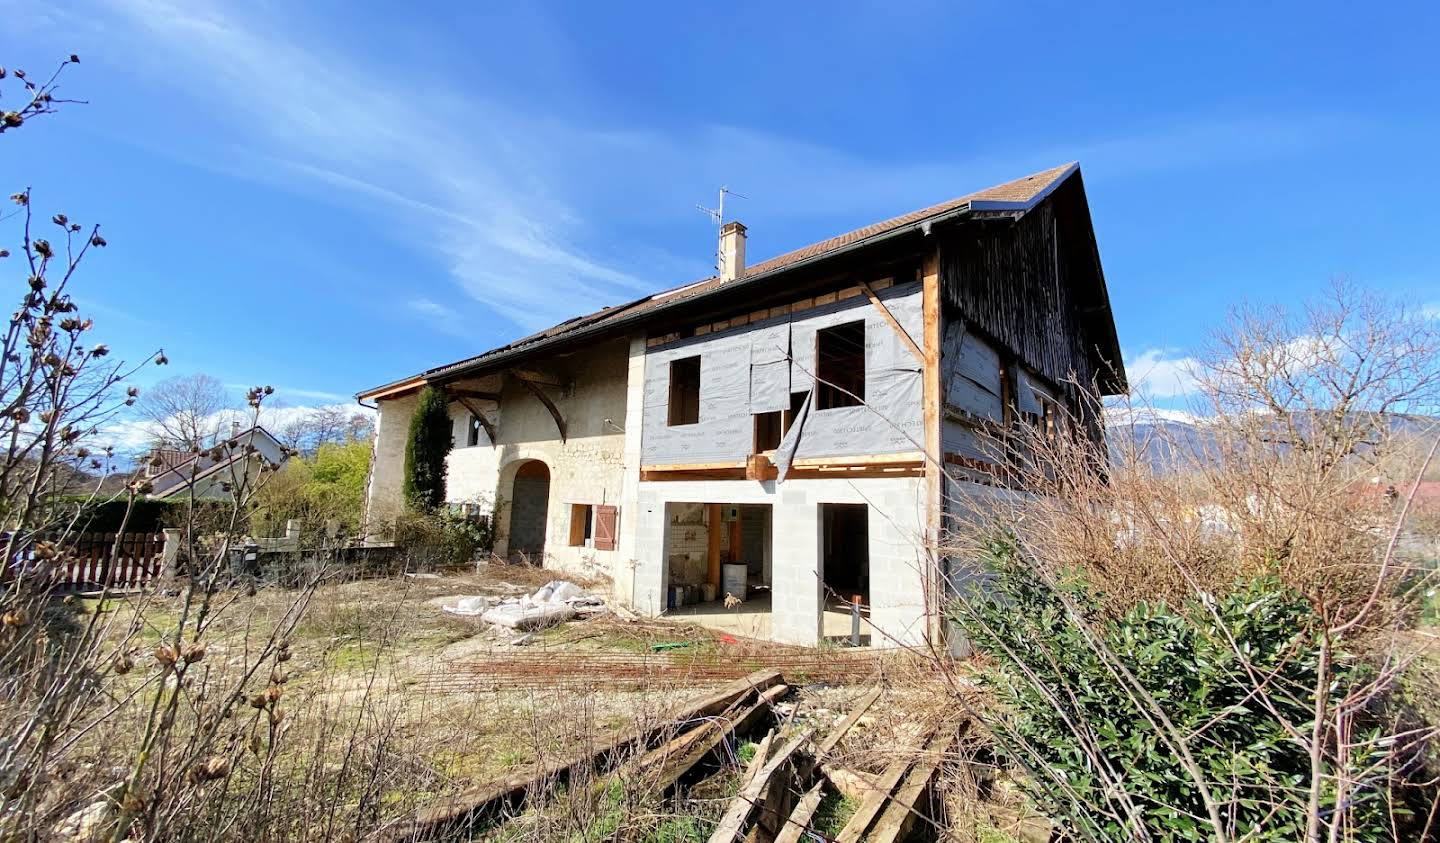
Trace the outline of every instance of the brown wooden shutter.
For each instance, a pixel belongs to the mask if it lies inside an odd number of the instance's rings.
[[[616,530],[618,518],[618,508],[614,506],[601,505],[596,507],[594,543],[595,549],[611,551],[617,549]]]

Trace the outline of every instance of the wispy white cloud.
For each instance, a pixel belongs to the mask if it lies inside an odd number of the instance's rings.
[[[455,281],[470,296],[524,327],[534,327],[580,311],[631,298],[656,286],[588,253],[581,243],[577,216],[553,186],[537,174],[531,143],[555,145],[556,131],[494,101],[406,84],[299,37],[278,22],[227,7],[172,3],[168,0],[116,0],[117,23],[141,38],[167,83],[189,86],[198,106],[223,117],[243,151],[229,150],[243,175],[275,182],[298,175],[314,190],[382,216],[388,228],[443,261]]]
[[[208,165],[365,210],[427,257],[438,261],[464,294],[527,330],[707,274],[711,242],[693,206],[722,182],[738,186],[753,198],[739,208],[751,227],[751,254],[759,260],[802,244],[769,238],[770,223],[824,218],[817,237],[834,233],[830,226],[857,225],[1073,158],[1110,174],[1135,173],[1266,158],[1354,131],[1362,121],[1328,113],[1197,115],[1165,125],[1117,128],[1094,137],[1067,139],[1062,144],[1010,142],[1001,150],[941,160],[879,160],[804,139],[730,125],[692,125],[673,129],[616,128],[498,100],[483,86],[385,73],[370,57],[346,56],[309,37],[305,28],[266,12],[303,16],[285,7],[183,4],[175,0],[108,0],[104,37],[137,42],[137,61],[149,63],[161,85],[188,87],[192,111],[223,125],[234,146],[205,149]],[[695,248],[683,258],[612,237],[615,226],[671,225],[678,219],[695,220]],[[444,301],[444,292],[422,278],[414,282],[427,300]],[[173,152],[194,162],[193,149]]]
[[[1139,395],[1161,399],[1183,397],[1195,391],[1198,362],[1194,357],[1181,354],[1175,349],[1154,348],[1146,350],[1126,360],[1126,371],[1133,392]]]
[[[424,297],[419,297],[406,302],[406,306],[409,311],[427,320],[430,325],[446,333],[457,336],[464,336],[463,320],[460,313],[453,308]]]
[[[280,404],[287,404],[294,399],[304,399],[303,404],[312,404],[316,401],[331,402],[346,402],[351,396],[331,391],[276,385],[272,385],[274,392],[273,403]],[[239,393],[251,389],[255,384],[225,383],[224,387]]]

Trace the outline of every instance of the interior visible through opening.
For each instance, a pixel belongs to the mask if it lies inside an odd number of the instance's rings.
[[[667,615],[694,617],[698,623],[750,637],[765,638],[770,636],[770,609],[772,507],[767,504],[673,502],[665,504],[666,532],[666,572],[664,602]]]
[[[670,365],[669,401],[667,424],[671,426],[694,424],[699,422],[699,401],[701,381],[701,357],[695,356],[672,361]]]
[[[869,507],[864,504],[830,504],[820,504],[821,540],[821,552],[825,609],[849,613],[857,597],[862,609],[862,617],[868,618],[870,601],[868,519]],[[868,637],[868,623],[862,623],[862,635]]]
[[[817,348],[817,409],[822,410],[861,405],[865,396],[865,321],[856,321],[818,331],[816,336]]]

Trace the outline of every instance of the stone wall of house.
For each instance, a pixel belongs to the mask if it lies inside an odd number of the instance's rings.
[[[554,419],[543,403],[521,384],[508,377],[501,387],[497,448],[484,450],[495,453],[495,480],[491,486],[497,499],[497,554],[508,554],[514,475],[527,460],[539,460],[546,465],[550,478],[544,564],[558,569],[617,579],[620,550],[605,551],[570,544],[572,504],[619,506],[619,528],[630,514],[625,503],[626,402],[629,373],[629,341],[622,339],[593,346],[581,354],[535,363],[536,370],[561,382],[561,387],[542,387],[566,423],[566,440],[562,442]],[[468,484],[463,467],[457,481]]]
[[[496,441],[492,444],[482,430],[477,445],[468,445],[470,409],[457,400],[450,405],[455,445],[447,461],[447,501],[454,504],[471,503],[496,514],[497,554],[508,554],[510,509],[516,472],[528,461],[537,460],[545,464],[550,480],[546,513],[545,566],[614,578],[629,571],[615,571],[621,550],[607,551],[569,544],[572,504],[619,506],[619,529],[625,529],[629,508],[622,500],[625,490],[627,395],[630,386],[632,341],[620,339],[589,347],[581,354],[536,361],[530,368],[560,385],[541,387],[563,417],[567,435],[563,442],[549,409],[513,376],[495,376],[455,384],[456,388],[500,393],[500,402],[470,400],[496,427]],[[376,518],[393,517],[401,508],[405,441],[417,398],[415,394],[379,401],[374,463],[367,501]],[[617,590],[617,596],[628,599],[628,588]]]
[[[366,497],[367,529],[378,536],[389,536],[389,526],[403,508],[403,473],[405,448],[409,425],[418,400],[416,392],[378,402],[372,462]]]

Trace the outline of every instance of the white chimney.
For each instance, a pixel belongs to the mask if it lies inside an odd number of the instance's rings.
[[[729,282],[743,277],[745,270],[746,227],[739,222],[733,221],[724,224],[720,230],[719,249],[720,264],[719,269],[721,280]]]

